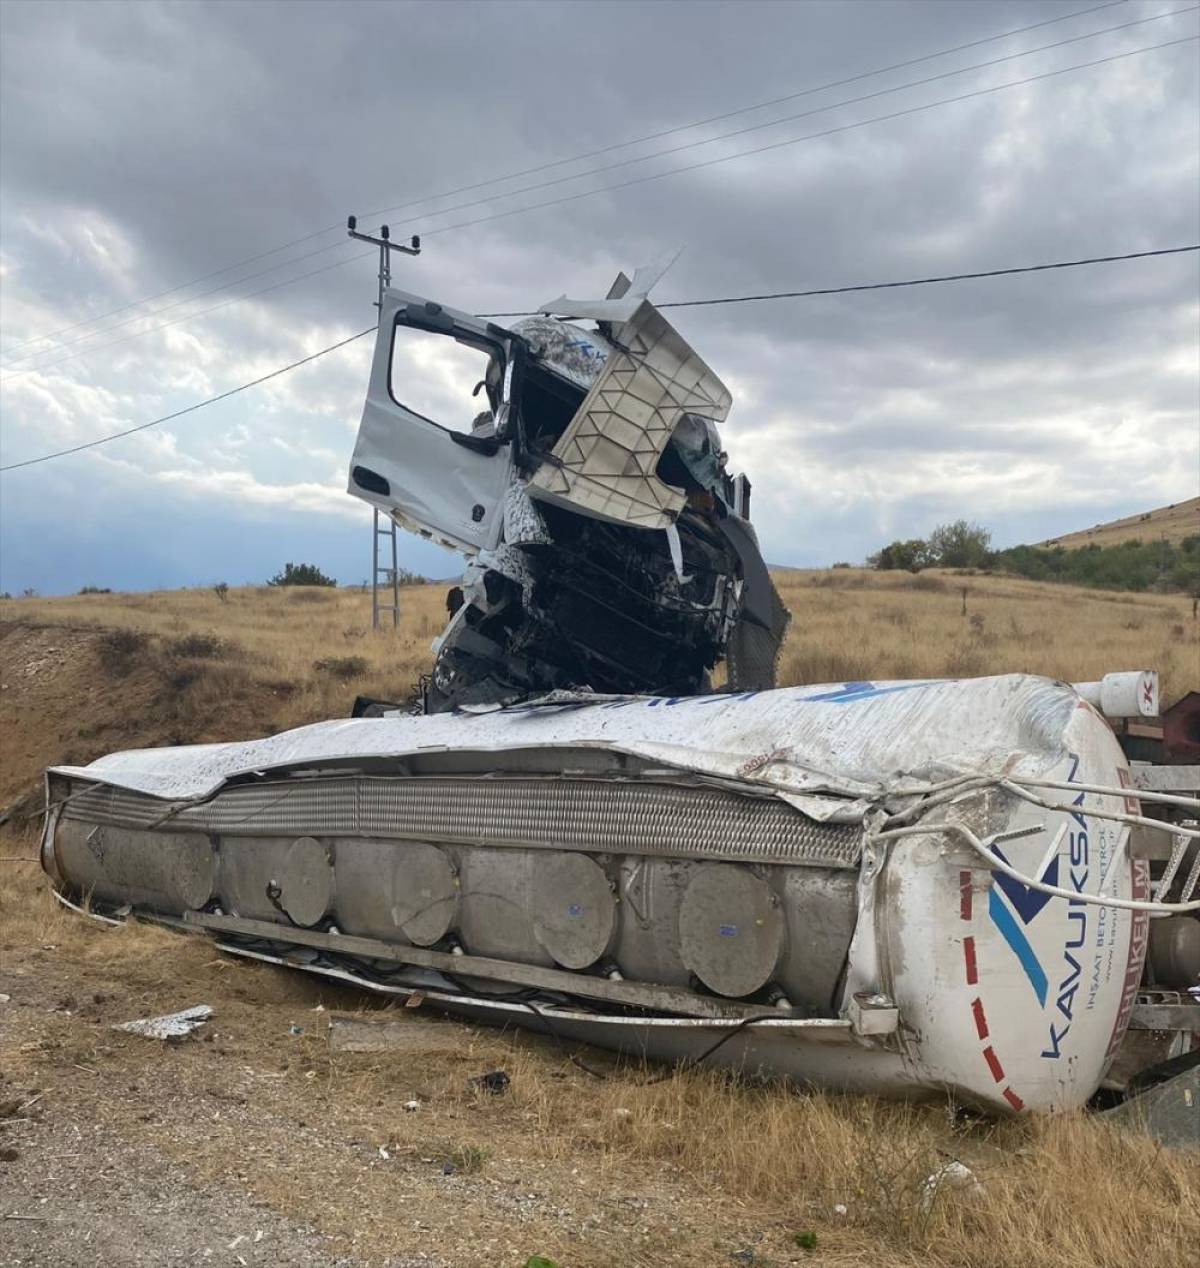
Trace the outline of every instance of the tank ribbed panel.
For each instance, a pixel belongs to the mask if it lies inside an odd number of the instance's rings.
[[[487,846],[565,849],[635,855],[696,857],[840,867],[857,867],[862,831],[855,825],[818,823],[780,801],[746,797],[714,788],[596,780],[506,777],[424,776],[399,778],[328,778],[228,789],[207,803],[186,806],[173,813],[164,801],[126,790],[105,788],[79,796],[64,808],[68,818],[146,828],[161,822],[163,829],[238,834],[390,837]]]

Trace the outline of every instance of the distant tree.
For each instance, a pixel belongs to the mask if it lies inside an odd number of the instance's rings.
[[[905,570],[916,572],[930,565],[933,561],[928,543],[921,539],[895,540],[876,554],[869,557],[867,563],[872,567],[882,570]]]
[[[89,595],[112,594],[111,588],[105,587],[103,588],[89,585],[85,585],[77,592],[81,595]]]
[[[37,592],[35,588],[31,587],[26,587],[22,592],[22,597],[29,598],[37,597]]]
[[[283,571],[267,581],[269,586],[313,586],[336,587],[338,582],[324,574],[315,564],[295,564],[288,562]]]
[[[984,527],[961,519],[951,523],[937,526],[930,535],[928,542],[930,561],[933,565],[943,567],[981,567],[989,562],[991,533]]]
[[[229,589],[228,583],[222,582],[216,584],[211,588],[221,602],[227,601]]]

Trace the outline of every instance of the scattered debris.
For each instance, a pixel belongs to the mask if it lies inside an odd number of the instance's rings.
[[[503,1070],[495,1070],[467,1079],[468,1087],[477,1090],[483,1090],[495,1095],[501,1094],[507,1090],[511,1081],[509,1075]]]
[[[1179,1069],[1177,1073],[1150,1087],[1103,1115],[1107,1120],[1119,1126],[1148,1134],[1161,1145],[1174,1148],[1200,1149],[1200,1067],[1193,1052],[1163,1064],[1164,1068]]]
[[[420,1109],[421,1105],[420,1101],[413,1099],[404,1103],[403,1107],[406,1112],[414,1112]]]
[[[302,1035],[304,1032],[302,1027],[294,1023],[289,1026],[289,1035],[294,1036]]]
[[[378,1151],[380,1157],[384,1160],[390,1160],[391,1155],[386,1146],[380,1145]]]
[[[440,1021],[423,1022],[388,1018],[379,1019],[331,1015],[329,1022],[329,1045],[332,1050],[348,1052],[402,1051],[437,1052],[457,1052],[461,1045],[462,1033],[453,1023]]]
[[[833,1209],[835,1214],[839,1216],[844,1216],[848,1213],[848,1209],[846,1205],[842,1203],[836,1203]]]
[[[943,1188],[965,1190],[972,1196],[980,1196],[985,1191],[973,1171],[962,1163],[956,1160],[947,1163],[929,1176],[922,1184],[922,1210],[928,1212],[932,1207],[934,1201]]]
[[[172,1014],[115,1024],[112,1029],[163,1041],[181,1039],[188,1036],[213,1015],[214,1011],[210,1005],[199,1005]]]
[[[0,1003],[7,1003],[11,1001],[11,996],[6,993],[0,993]]]

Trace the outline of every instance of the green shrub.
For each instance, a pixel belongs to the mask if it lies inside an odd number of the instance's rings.
[[[268,580],[267,584],[271,586],[313,586],[336,587],[337,581],[323,573],[316,565],[306,563],[298,564],[288,562],[282,571]]]

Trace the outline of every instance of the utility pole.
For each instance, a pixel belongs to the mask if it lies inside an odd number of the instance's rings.
[[[377,507],[373,509],[372,586],[372,628],[379,629],[381,611],[391,611],[393,630],[398,630],[400,614],[396,524],[390,515],[383,517]],[[421,249],[419,236],[412,236],[408,245],[391,241],[388,224],[381,225],[378,237],[357,232],[357,218],[351,214],[347,221],[348,237],[375,245],[379,248],[377,307],[377,326],[382,320],[384,295],[391,283],[391,251],[397,251],[409,255],[418,255]],[[380,575],[391,588],[391,604],[380,605]],[[380,539],[385,541],[385,556],[390,544],[390,566],[380,566]],[[386,519],[386,526],[381,528],[381,518]]]

